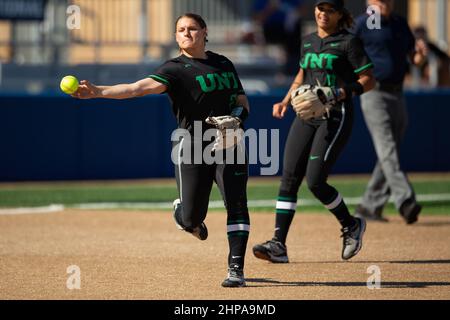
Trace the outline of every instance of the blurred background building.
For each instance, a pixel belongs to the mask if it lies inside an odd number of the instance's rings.
[[[115,179],[128,179],[173,176],[170,135],[176,126],[167,96],[155,95],[123,101],[105,99],[85,100],[71,99],[59,90],[60,79],[68,74],[100,84],[130,83],[148,76],[165,60],[179,54],[174,38],[174,24],[177,17],[186,12],[200,13],[205,19],[209,28],[207,49],[224,54],[234,61],[253,110],[247,126],[256,130],[277,129],[280,137],[286,137],[291,121],[280,121],[272,117],[272,104],[282,99],[298,67],[299,37],[316,29],[313,14],[314,0],[5,0],[0,1],[0,181]],[[450,116],[448,105],[450,90],[441,87],[450,86],[448,57],[450,0],[395,0],[397,12],[407,18],[417,37],[425,39],[430,49],[428,63],[420,68],[412,68],[407,80],[406,97],[410,114],[408,131],[402,148],[405,171],[450,172],[450,144],[447,120]],[[358,104],[355,98],[355,120],[351,140],[334,169],[334,173],[369,173],[375,165],[376,157]],[[366,0],[346,0],[348,8],[355,17],[366,12]],[[250,175],[258,175],[262,164],[250,165]],[[285,139],[280,138],[279,151],[284,150]],[[293,119],[294,113],[289,111],[286,118]]]
[[[55,84],[63,74],[69,74],[107,84],[134,81],[147,75],[164,60],[178,54],[173,34],[175,19],[184,12],[197,12],[205,18],[209,29],[208,49],[225,54],[235,62],[247,90],[266,93],[271,90],[279,88],[284,89],[290,82],[292,75],[282,71],[289,57],[282,45],[266,41],[262,26],[257,22],[255,8],[264,1],[250,0],[26,0],[0,0],[0,91],[25,90],[38,93],[59,88]],[[450,27],[447,20],[450,15],[449,0],[396,0],[396,11],[407,17],[412,28],[423,26],[427,31],[429,40],[444,53],[448,54]],[[439,86],[438,65],[432,58],[426,70],[412,70],[413,77],[407,82],[411,86]],[[315,25],[312,11],[315,0],[296,1],[301,9],[296,12],[300,23],[294,26],[304,34],[312,31]],[[366,11],[366,0],[347,1],[347,6],[355,17]],[[285,18],[289,19],[291,13],[299,8],[286,7],[294,1],[266,0],[271,4],[277,3],[280,13],[284,10]]]

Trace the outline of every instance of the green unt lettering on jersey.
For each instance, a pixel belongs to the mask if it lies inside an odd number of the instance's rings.
[[[239,95],[235,94],[231,94],[230,96],[229,103],[230,108],[232,108],[236,106],[237,102],[237,96]]]
[[[196,79],[199,83],[202,91],[208,93],[216,90],[231,89],[231,88],[236,89],[238,88],[238,82],[234,73],[232,72],[224,72],[220,74],[214,73],[206,74],[206,78],[202,75],[197,76]]]
[[[204,76],[202,75],[196,77],[196,79],[200,84],[202,91],[206,93],[214,91],[216,88],[216,84],[214,74],[207,74],[206,77],[208,78],[209,82],[209,84],[207,84]]]
[[[336,86],[336,79],[337,79],[336,75],[332,74],[327,74],[326,77],[326,84],[324,85],[329,86]]]
[[[326,53],[322,53],[318,54],[314,53],[306,53],[303,60],[300,63],[301,68],[304,69],[320,69],[333,70],[333,61],[337,59],[339,57],[337,56],[332,54]]]

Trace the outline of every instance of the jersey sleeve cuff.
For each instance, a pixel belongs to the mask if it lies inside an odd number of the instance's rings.
[[[366,65],[359,68],[355,70],[354,69],[354,73],[356,73],[356,74],[366,70],[373,67],[373,63],[370,63]]]
[[[169,88],[171,87],[170,82],[161,76],[157,75],[152,75],[154,74],[147,76],[152,79],[165,85]]]

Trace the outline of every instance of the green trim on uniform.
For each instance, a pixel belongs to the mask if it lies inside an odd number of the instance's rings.
[[[365,70],[373,66],[373,63],[370,63],[358,69],[354,70],[354,73],[360,73],[360,72]]]
[[[228,237],[228,238],[238,236],[244,237],[248,237],[249,236],[249,232],[247,231],[232,231],[227,233]]]
[[[276,214],[291,214],[295,213],[295,210],[281,209],[276,209]]]
[[[293,197],[290,197],[278,196],[277,200],[280,201],[295,202],[297,201],[297,199]]]
[[[168,81],[162,77],[157,75],[149,75],[148,77],[153,79],[166,85],[169,87],[170,87],[170,85],[169,81]]]

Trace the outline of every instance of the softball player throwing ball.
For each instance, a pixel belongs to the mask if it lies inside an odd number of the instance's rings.
[[[225,287],[238,287],[245,286],[243,269],[250,224],[247,205],[246,188],[248,177],[248,163],[235,161],[231,164],[221,163],[206,164],[202,156],[204,149],[212,143],[193,138],[194,129],[200,122],[203,131],[210,128],[218,132],[213,149],[218,152],[237,148],[235,139],[227,139],[227,135],[241,128],[249,112],[248,101],[232,62],[224,56],[205,50],[207,39],[207,26],[202,17],[188,12],[177,19],[175,25],[175,35],[180,51],[180,56],[167,61],[147,78],[131,84],[121,84],[113,86],[97,86],[85,80],[80,82],[80,87],[73,96],[79,98],[102,98],[123,99],[152,94],[168,93],[180,129],[185,129],[190,135],[174,143],[174,154],[185,161],[175,162],[175,173],[180,198],[174,201],[174,217],[177,227],[193,235],[201,240],[206,240],[208,231],[204,221],[207,213],[210,191],[215,180],[222,194],[227,212],[227,227],[229,247],[228,264],[228,275],[221,285]],[[200,149],[200,163],[194,161],[195,153]]]
[[[343,241],[342,259],[347,260],[357,254],[361,248],[366,225],[363,219],[352,217],[342,197],[336,189],[327,183],[327,176],[349,138],[351,133],[353,117],[352,98],[374,88],[374,80],[371,70],[373,66],[365,52],[360,41],[348,32],[344,27],[350,27],[354,21],[344,6],[343,0],[316,1],[315,16],[318,31],[303,38],[300,69],[288,93],[283,101],[273,106],[273,116],[282,119],[290,102],[297,115],[291,126],[285,148],[282,180],[276,205],[276,219],[274,236],[270,241],[253,246],[253,252],[256,257],[274,262],[289,263],[286,245],[286,239],[297,205],[297,195],[301,182],[305,176],[310,190],[335,216],[341,225]]]

